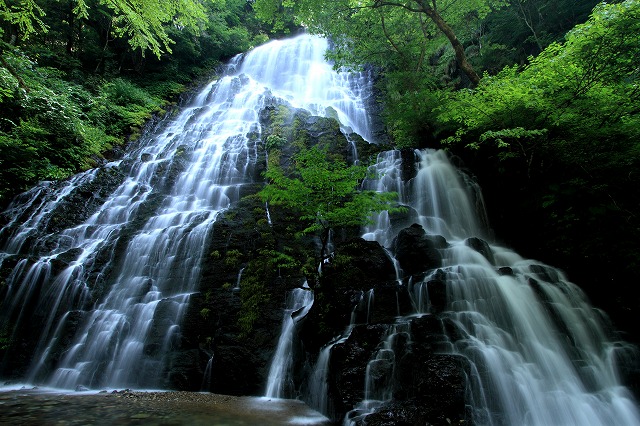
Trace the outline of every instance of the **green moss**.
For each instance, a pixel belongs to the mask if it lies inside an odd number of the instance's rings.
[[[242,259],[242,254],[239,250],[235,249],[234,249],[227,251],[226,256],[225,254],[224,262],[227,267],[236,269],[240,267]]]
[[[263,249],[258,252],[257,257],[250,261],[243,274],[240,285],[241,308],[239,315],[238,324],[244,337],[248,336],[253,330],[254,324],[260,317],[264,315],[263,311],[266,304],[270,299],[270,294],[268,286],[277,276],[286,276],[299,273],[300,267],[300,262],[292,256],[270,249]]]
[[[203,308],[202,310],[201,308],[200,314],[203,319],[206,320],[208,319],[211,311],[209,308]]]
[[[238,323],[242,336],[246,338],[253,330],[254,324],[263,314],[264,305],[269,301],[270,295],[265,283],[273,279],[273,272],[264,258],[259,258],[251,261],[245,270],[242,277],[240,287],[241,306],[239,314]]]
[[[9,336],[7,325],[0,330],[0,350],[5,350],[9,349],[10,339],[10,334]]]

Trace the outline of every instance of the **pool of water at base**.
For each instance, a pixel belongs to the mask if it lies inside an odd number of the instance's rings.
[[[113,390],[100,391],[66,392],[58,390],[22,387],[18,389],[0,388],[0,425],[36,425],[40,426],[53,425],[57,426],[80,425],[143,425],[147,426],[160,425],[187,425],[228,426],[259,425],[263,426],[292,425],[302,426],[307,425],[321,426],[330,424],[327,418],[310,408],[301,401],[252,397],[241,397],[206,393],[184,392]]]

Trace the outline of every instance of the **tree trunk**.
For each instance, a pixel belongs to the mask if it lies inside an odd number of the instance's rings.
[[[74,8],[73,3],[69,2],[67,5],[66,16],[65,18],[68,25],[68,30],[66,36],[66,52],[69,56],[73,56],[75,36],[74,31],[74,27],[76,22],[75,19],[75,14],[73,10]]]
[[[480,78],[468,61],[463,46],[457,38],[453,30],[437,11],[435,8],[428,4],[426,0],[416,0],[422,10],[435,24],[442,33],[444,33],[454,50],[457,62],[459,66],[468,77],[475,87],[480,82]]]

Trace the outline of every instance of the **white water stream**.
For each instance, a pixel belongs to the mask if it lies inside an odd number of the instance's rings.
[[[37,314],[45,319],[28,379],[60,388],[157,387],[163,384],[167,353],[176,343],[189,297],[197,288],[203,252],[216,216],[238,199],[242,185],[253,182],[260,129],[259,111],[276,97],[318,115],[337,115],[345,132],[354,131],[367,140],[373,139],[361,94],[368,83],[359,74],[337,74],[323,58],[327,41],[305,35],[260,46],[232,63],[236,71],[209,84],[180,113],[157,132],[147,135],[121,164],[111,164],[125,174],[123,182],[91,216],[78,225],[30,243],[51,248],[43,257],[18,262],[7,278],[0,325],[17,327]],[[369,188],[399,193],[399,201],[412,209],[411,223],[394,224],[386,212],[376,216],[376,224],[365,230],[364,237],[388,247],[400,228],[417,222],[430,234],[444,235],[450,246],[442,251],[448,303],[444,315],[454,320],[467,337],[452,343],[451,351],[466,356],[471,363],[470,391],[476,424],[548,426],[552,425],[607,426],[640,424],[639,407],[618,377],[616,359],[626,345],[612,341],[599,313],[589,305],[580,290],[556,270],[493,244],[484,255],[468,246],[468,237],[486,237],[481,193],[455,169],[442,151],[417,152],[417,176],[406,182],[401,177],[399,152],[382,153],[375,168],[380,180],[366,182]],[[41,198],[37,192],[50,191],[44,186],[33,190],[10,207],[23,222],[7,237],[0,258],[1,263],[22,250],[35,229],[45,225],[51,211],[79,185],[94,178],[93,171],[74,178]],[[296,326],[290,312],[310,307],[310,290],[298,290],[288,305],[267,391],[270,396],[282,397],[290,380],[291,337]],[[363,403],[374,400],[382,403],[389,399],[393,380],[374,382],[367,377]],[[402,324],[394,325],[370,365],[387,363],[393,370],[392,338],[399,332],[411,334]],[[426,279],[420,282],[408,282],[417,316],[430,310]],[[317,386],[313,392],[323,392],[330,352],[329,346],[316,363]],[[80,324],[70,341],[65,341],[67,325],[74,320]],[[328,410],[327,395],[317,395],[319,407]],[[101,287],[102,295],[95,301],[94,287]],[[64,267],[54,267],[63,256]]]
[[[294,386],[291,376],[292,372],[291,366],[293,361],[293,345],[297,342],[296,329],[297,321],[303,318],[311,308],[313,303],[313,293],[311,290],[302,288],[295,288],[288,297],[287,306],[285,310],[280,338],[270,368],[265,396],[271,398],[292,398],[296,396],[293,392]]]
[[[338,116],[345,131],[356,131],[367,138],[368,118],[360,95],[368,83],[361,75],[336,73],[324,59],[327,40],[302,34],[290,39],[271,42],[235,59],[230,67],[234,72],[208,84],[188,107],[184,109],[159,132],[145,137],[138,149],[128,154],[123,163],[124,181],[94,214],[83,223],[52,236],[51,251],[34,262],[20,261],[10,275],[3,308],[3,324],[17,327],[35,311],[47,315],[28,379],[61,388],[141,387],[162,387],[165,356],[179,337],[181,320],[191,294],[197,290],[201,262],[209,233],[218,214],[238,199],[241,186],[253,181],[260,129],[258,112],[276,98],[319,115]],[[31,228],[78,183],[73,180],[33,211],[17,232],[12,235],[0,260],[18,252]],[[67,322],[80,312],[81,324],[71,342],[66,342]],[[52,268],[52,262],[62,254],[73,258],[61,272]],[[105,287],[105,295],[94,303],[90,289],[97,284]],[[28,202],[10,207],[18,211],[26,211],[36,202],[33,196]],[[124,253],[119,263],[113,263],[116,248]],[[61,345],[65,346],[59,359],[51,359]]]
[[[484,255],[469,246],[467,238],[485,236],[484,209],[479,189],[454,168],[442,151],[418,151],[417,175],[406,183],[399,182],[399,153],[391,151],[380,155],[375,172],[383,178],[368,183],[369,187],[399,192],[401,202],[413,210],[412,222],[418,223],[430,234],[443,235],[450,245],[442,251],[442,267],[447,287],[447,306],[444,315],[452,318],[467,337],[454,343],[453,352],[464,355],[470,360],[472,375],[469,381],[473,397],[474,420],[477,424],[546,426],[553,425],[607,426],[608,425],[640,425],[640,411],[629,390],[621,385],[616,363],[621,353],[630,349],[625,343],[612,341],[601,313],[589,305],[582,291],[556,269],[522,257],[507,248],[489,244]],[[412,223],[393,224],[385,213],[377,216],[377,224],[366,230],[364,237],[389,245],[399,229]],[[421,282],[408,282],[417,314],[426,313],[430,305],[426,283],[436,275],[434,271]]]

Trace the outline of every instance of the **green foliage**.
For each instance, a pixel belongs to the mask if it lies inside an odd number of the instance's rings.
[[[267,152],[271,152],[272,150],[282,148],[287,142],[287,140],[281,136],[277,135],[269,135],[266,139],[265,144],[265,148]]]
[[[173,26],[198,32],[199,28],[206,20],[205,8],[201,2],[194,0],[181,0],[169,2],[164,2],[156,0],[135,0],[131,1],[115,0],[99,0],[97,4],[90,4],[84,0],[75,0],[72,4],[70,19],[81,20],[87,20],[95,14],[103,13],[110,17],[110,34],[120,38],[125,38],[134,50],[138,49],[143,53],[149,50],[158,57],[164,52],[171,52],[170,46],[173,42],[168,33],[168,27]],[[47,31],[47,25],[43,21],[46,11],[32,0],[22,0],[15,5],[2,0],[0,4],[0,21],[17,26],[23,39],[35,33]]]
[[[361,191],[357,188],[367,172],[366,167],[357,165],[348,166],[342,159],[329,157],[325,149],[315,146],[308,149],[303,147],[294,157],[295,165],[291,175],[287,175],[277,162],[279,158],[271,156],[266,176],[270,183],[260,192],[261,197],[272,205],[281,205],[299,212],[299,218],[304,225],[303,234],[318,233],[323,244],[322,255],[326,255],[325,251],[329,230],[340,227],[359,226],[367,223],[371,213],[391,209],[395,194]]]
[[[264,306],[270,297],[266,283],[271,280],[274,274],[272,265],[270,264],[269,257],[261,256],[254,259],[249,263],[242,276],[240,286],[241,306],[238,319],[238,323],[242,336],[247,336],[252,332],[255,322],[260,318]]]
[[[300,266],[299,262],[293,257],[275,250],[260,250],[260,255],[269,258],[269,261],[273,268],[277,269],[281,273],[288,270],[292,271],[296,271]]]
[[[293,12],[295,4],[295,0],[279,0],[275,1],[271,0],[265,1],[258,0],[252,2],[252,7],[255,12],[257,17],[264,22],[268,23],[272,28],[272,32],[281,31],[288,32],[288,30],[296,25],[296,19]]]
[[[5,99],[8,100],[17,96],[19,87],[19,81],[4,67],[0,69],[0,102],[3,102]]]
[[[276,276],[288,275],[290,273],[298,273],[300,266],[299,262],[291,256],[273,249],[260,249],[255,258],[251,260],[242,275],[240,286],[241,306],[238,322],[242,335],[247,336],[252,332],[254,324],[263,314],[264,306],[270,299],[270,295],[267,284],[273,281]]]
[[[92,100],[91,109],[87,114],[90,120],[97,123],[102,123],[108,133],[124,139],[124,137],[133,132],[150,118],[152,113],[159,110],[165,104],[161,99],[153,96],[131,82],[121,78],[118,78],[105,82],[99,87],[98,92]]]
[[[53,68],[41,67],[27,57],[11,52],[4,52],[6,64],[20,74],[22,80],[29,90],[21,89],[18,81],[6,67],[0,68],[0,90],[3,115],[0,121],[0,145],[2,152],[0,175],[1,179],[0,199],[44,179],[60,179],[95,165],[95,160],[115,145],[124,142],[127,135],[143,124],[163,103],[161,99],[153,97],[129,81],[118,79],[100,84],[93,93],[83,86],[65,79],[63,73]]]
[[[242,254],[239,250],[235,249],[233,249],[226,252],[224,260],[225,265],[230,268],[235,269],[239,268],[240,264],[241,264]]]
[[[375,64],[393,70],[421,72],[429,67],[428,58],[434,56],[441,46],[451,44],[459,67],[468,77],[473,85],[480,79],[467,59],[464,47],[460,41],[465,39],[467,34],[476,33],[469,21],[482,19],[494,8],[504,4],[505,0],[434,0],[429,2],[416,0],[400,3],[392,1],[376,0],[360,1],[340,0],[327,3],[308,0],[255,0],[254,5],[259,17],[269,22],[276,21],[291,13],[313,32],[330,36],[334,44],[334,50],[329,54],[338,66],[361,66],[365,64]]]
[[[509,66],[494,76],[485,76],[477,88],[450,93],[443,97],[437,124],[450,143],[474,148],[485,159],[498,158],[499,177],[517,190],[527,187],[525,205],[541,223],[534,238],[539,238],[558,255],[582,259],[597,255],[602,264],[620,263],[628,271],[633,271],[640,258],[640,252],[626,241],[638,240],[638,207],[640,203],[637,188],[640,184],[640,76],[637,59],[640,55],[640,0],[628,0],[619,3],[598,5],[588,20],[567,33],[563,43],[551,43],[525,66]]]
[[[509,0],[506,8],[494,11],[487,17],[486,26],[489,30],[486,35],[487,55],[479,56],[477,62],[483,65],[483,69],[493,70],[497,71],[506,65],[520,62],[529,56],[538,54],[551,43],[561,41],[566,33],[577,23],[586,21],[593,8],[598,4],[598,0],[569,1],[563,0]],[[502,51],[502,59],[493,52]]]
[[[540,145],[550,143],[561,152],[566,151],[571,141],[588,138],[622,138],[633,141],[639,134],[640,126],[637,105],[640,100],[639,81],[636,58],[640,51],[640,41],[636,35],[640,28],[640,2],[633,0],[615,5],[602,5],[597,8],[587,23],[578,26],[567,35],[565,44],[553,43],[521,70],[516,66],[508,67],[495,76],[487,76],[475,90],[452,93],[447,102],[442,106],[439,118],[442,124],[457,128],[455,135],[448,138],[448,142],[464,141],[471,147],[477,148],[480,144],[492,142],[510,154],[529,158]],[[576,152],[573,147],[571,155],[583,160],[588,160],[588,152]]]
[[[265,41],[268,30],[256,18],[245,0],[181,0],[169,3],[155,0],[113,1],[99,0],[94,2],[75,0],[64,4],[51,0],[0,0],[0,144],[3,149],[0,176],[0,204],[13,194],[42,179],[59,179],[91,166],[115,145],[137,136],[143,123],[156,113],[162,114],[169,101],[174,101],[196,77],[209,76],[219,62]]]
[[[385,89],[386,97],[384,117],[389,133],[392,137],[397,148],[414,148],[422,137],[433,132],[432,125],[435,121],[436,110],[440,103],[440,93],[437,89],[437,85],[432,75],[412,72],[396,72],[387,74],[385,80],[386,84]]]
[[[47,27],[41,19],[45,14],[44,10],[33,0],[23,0],[16,2],[9,0],[0,0],[0,24],[2,21],[16,26],[22,34],[23,38],[28,38],[32,34],[41,31],[46,32]]]

